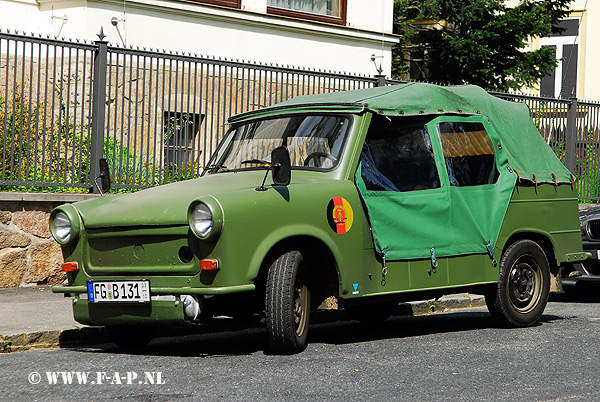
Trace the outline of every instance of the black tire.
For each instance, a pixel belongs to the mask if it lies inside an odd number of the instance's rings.
[[[302,254],[298,251],[291,251],[282,255],[273,262],[268,271],[265,300],[266,320],[268,339],[271,351],[280,354],[293,354],[303,351],[306,347],[310,313],[310,291],[308,285],[308,276],[303,261]]]
[[[486,304],[492,316],[506,325],[517,327],[523,327],[535,324],[541,317],[548,301],[550,282],[549,264],[545,253],[538,244],[530,240],[519,240],[509,246],[503,254],[499,265],[499,283],[485,295]]]
[[[138,351],[144,349],[149,344],[156,334],[156,328],[151,326],[107,326],[106,330],[111,341],[116,344],[119,348],[130,351]]]
[[[353,306],[349,306],[345,308],[353,319],[366,324],[375,324],[380,323],[386,320],[395,313],[398,306],[398,302],[378,302],[376,303],[362,304]]]

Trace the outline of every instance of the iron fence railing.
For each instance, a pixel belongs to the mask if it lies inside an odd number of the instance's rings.
[[[130,189],[143,188],[198,176],[224,134],[228,116],[271,105],[296,96],[395,84],[403,81],[374,77],[219,59],[201,56],[111,46],[102,40],[91,43],[51,39],[0,31],[0,189],[20,189],[49,190],[53,187],[95,190],[92,179],[99,176],[97,159],[104,157],[108,160],[115,188]],[[580,198],[600,200],[599,176],[600,140],[600,104],[568,99],[558,99],[499,93],[491,93],[498,97],[527,104],[539,132],[576,177]]]
[[[45,38],[0,34],[0,184],[75,187],[89,187],[88,149],[90,140],[89,119],[91,112],[90,89],[92,85],[92,60],[97,47],[90,44],[66,42]]]

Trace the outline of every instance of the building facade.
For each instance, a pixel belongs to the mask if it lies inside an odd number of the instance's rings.
[[[374,55],[377,66],[381,65],[386,76],[390,74],[391,47],[400,40],[392,32],[393,0],[131,0],[0,0],[0,28],[53,36],[94,41],[102,28],[109,42],[113,44],[169,50],[234,59],[372,75],[378,73],[371,56]]]
[[[561,34],[557,34],[546,37],[535,38],[530,42],[528,50],[534,50],[544,46],[548,46],[554,49],[558,65],[551,73],[541,79],[538,87],[529,89],[529,94],[561,98],[576,98],[594,101],[600,101],[600,76],[594,73],[600,60],[600,53],[596,52],[597,43],[595,39],[600,38],[600,2],[596,0],[574,0],[570,5],[570,13],[558,25],[565,29]],[[518,0],[511,0],[507,4],[516,4]]]

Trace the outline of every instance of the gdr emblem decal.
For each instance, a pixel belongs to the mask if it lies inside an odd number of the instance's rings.
[[[328,203],[327,214],[328,222],[332,230],[338,234],[346,234],[350,229],[353,222],[353,211],[348,201],[341,197],[335,197]]]

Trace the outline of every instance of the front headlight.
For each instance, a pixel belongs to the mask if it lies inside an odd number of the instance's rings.
[[[191,204],[188,213],[189,224],[192,231],[197,237],[203,240],[207,240],[221,233],[223,221],[223,213],[220,205],[216,199],[212,197],[196,201]]]
[[[209,209],[206,205],[202,203],[198,203],[192,210],[190,220],[192,230],[197,236],[201,238],[205,238],[209,236],[213,228],[213,223],[212,214]]]
[[[62,243],[65,243],[69,241],[72,233],[71,228],[71,224],[69,219],[67,215],[63,212],[58,212],[54,218],[54,233],[57,240]]]
[[[69,209],[70,205],[53,211],[50,216],[50,229],[53,236],[59,244],[66,245],[75,241],[79,235],[79,219],[76,211],[71,207],[73,210]]]

